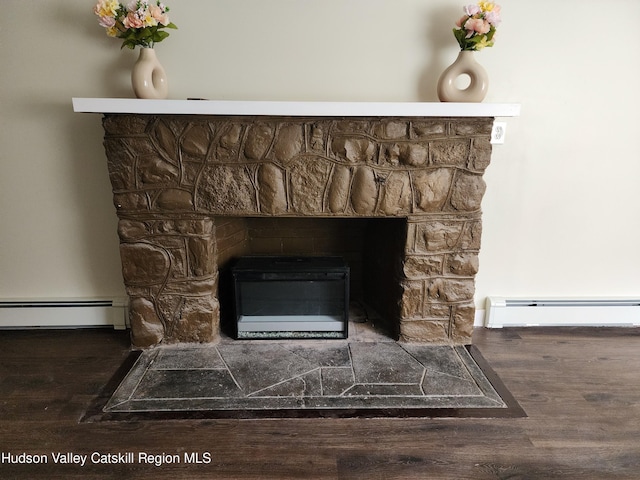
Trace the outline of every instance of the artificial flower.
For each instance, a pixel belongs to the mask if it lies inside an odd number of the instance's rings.
[[[485,1],[481,1],[475,5],[468,5],[463,7],[464,14],[460,19],[455,22],[455,26],[453,32],[460,46],[461,50],[467,50],[476,51],[484,48],[493,46],[496,28],[501,22],[500,11],[501,13],[501,7],[493,2]]]
[[[177,29],[176,25],[170,22],[168,14],[169,8],[158,0],[152,3],[148,0],[130,0],[124,5],[117,0],[99,0],[94,8],[94,12],[99,18],[98,22],[100,26],[104,27],[108,36],[124,39],[122,46],[132,49],[137,46],[151,48],[156,44],[170,35],[163,28]]]

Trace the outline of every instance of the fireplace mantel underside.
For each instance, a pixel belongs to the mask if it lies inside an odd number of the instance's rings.
[[[130,302],[130,317],[134,347],[146,347],[162,343],[215,341],[220,333],[225,271],[236,256],[253,253],[250,232],[318,230],[320,222],[332,219],[330,230],[342,229],[348,219],[359,219],[364,258],[360,263],[363,295],[388,322],[387,328],[403,341],[470,344],[474,318],[474,279],[477,272],[481,230],[481,201],[486,187],[482,177],[491,157],[490,138],[494,117],[519,115],[519,105],[504,104],[344,103],[157,101],[118,99],[74,99],[75,111],[104,113],[105,147],[117,214],[123,275]],[[309,240],[311,254],[339,253],[314,239]],[[285,251],[264,252],[264,241],[260,253],[290,253]],[[287,242],[268,240],[280,247]]]

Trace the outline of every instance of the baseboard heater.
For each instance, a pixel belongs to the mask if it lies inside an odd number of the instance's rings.
[[[499,328],[513,326],[629,326],[640,326],[640,298],[546,298],[518,298],[488,297],[486,303],[485,326],[489,328]]]
[[[115,329],[125,329],[127,325],[127,298],[117,298],[115,299],[44,299],[40,300],[24,299],[0,300],[0,329],[7,328],[19,329],[24,328],[71,328],[111,326]]]

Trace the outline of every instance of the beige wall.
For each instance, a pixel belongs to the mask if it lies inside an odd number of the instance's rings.
[[[484,202],[484,232],[476,299],[479,306],[487,295],[534,295],[579,296],[640,295],[640,154],[638,150],[640,98],[640,60],[634,49],[640,4],[637,0],[575,0],[526,2],[503,0],[503,18],[496,46],[477,55],[492,79],[486,102],[522,103],[522,117],[508,121],[507,144],[495,147],[493,161],[486,175],[488,187]],[[71,97],[131,96],[128,75],[136,53],[119,50],[119,42],[106,37],[93,18],[91,0],[1,0],[0,35],[0,297],[85,297],[123,295],[114,213],[102,147],[100,116],[72,113]],[[447,0],[168,0],[178,30],[156,48],[170,78],[171,98],[202,97],[214,99],[377,101],[434,101],[437,76],[456,56],[457,48],[450,29],[465,1]]]

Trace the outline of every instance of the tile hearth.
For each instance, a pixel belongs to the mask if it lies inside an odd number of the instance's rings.
[[[143,352],[102,410],[105,414],[118,413],[220,411],[300,411],[448,409],[505,409],[509,408],[465,347],[399,343],[365,330],[362,324],[351,324],[350,340],[301,340],[272,341],[223,339],[219,344],[207,346],[185,345],[157,348]]]

